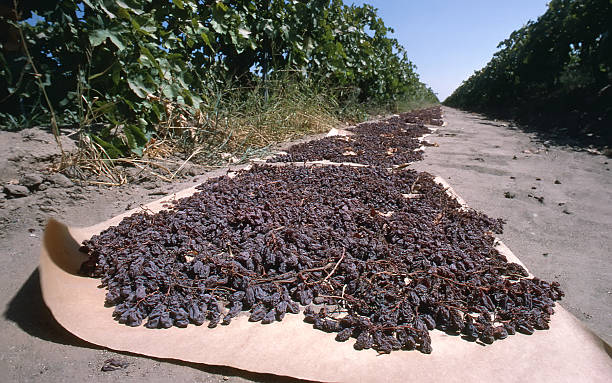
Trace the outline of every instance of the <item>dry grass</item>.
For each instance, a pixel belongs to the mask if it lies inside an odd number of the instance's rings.
[[[84,134],[80,135],[79,150],[65,158],[59,170],[71,170],[73,174],[89,183],[111,185],[118,185],[129,182],[126,170],[131,167],[165,181],[172,181],[188,162],[214,167],[243,162],[251,158],[268,155],[270,146],[278,143],[328,131],[345,121],[356,122],[368,116],[362,111],[367,108],[375,114],[385,114],[428,106],[421,102],[399,103],[383,106],[362,105],[355,102],[338,102],[335,97],[337,93],[326,88],[305,82],[292,81],[289,76],[266,82],[266,88],[261,84],[248,88],[228,88],[211,92],[198,109],[151,97],[152,101],[162,102],[165,109],[165,121],[157,125],[155,137],[149,140],[139,158],[112,158],[101,146]]]

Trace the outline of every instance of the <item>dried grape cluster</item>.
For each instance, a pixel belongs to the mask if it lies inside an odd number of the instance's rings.
[[[536,329],[546,329],[555,303],[563,295],[558,284],[530,278],[520,265],[509,262],[495,250],[493,232],[501,232],[501,222],[474,211],[462,209],[430,175],[409,170],[393,171],[378,167],[360,168],[344,166],[304,167],[289,166],[257,166],[232,178],[225,176],[203,183],[195,195],[174,202],[170,208],[156,214],[138,213],[84,242],[82,249],[91,258],[81,267],[84,274],[99,278],[107,289],[106,304],[115,306],[114,317],[121,323],[152,328],[184,327],[189,324],[215,326],[229,323],[240,313],[246,313],[251,321],[266,323],[282,320],[286,313],[298,313],[303,305],[305,318],[316,329],[335,333],[338,341],[356,338],[355,349],[372,348],[383,353],[401,349],[416,349],[428,354],[432,350],[429,332],[435,328],[486,343],[520,332],[530,334]]]
[[[333,136],[292,146],[285,154],[278,155],[268,160],[268,162],[301,162],[327,160],[338,163],[356,163],[377,166],[391,167],[417,161],[422,159],[422,151],[418,150],[422,145],[429,145],[417,138],[432,131],[421,123],[417,124],[406,123],[407,116],[417,116],[415,115],[405,115],[404,117],[398,116],[377,122],[363,123],[350,130],[353,134],[346,136]]]

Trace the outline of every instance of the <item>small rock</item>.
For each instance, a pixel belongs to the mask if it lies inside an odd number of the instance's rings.
[[[30,190],[26,187],[22,185],[17,185],[9,184],[4,186],[4,192],[11,197],[18,198],[27,196],[30,194]]]
[[[187,176],[195,176],[199,174],[197,166],[194,165],[189,163],[186,163],[179,173],[180,175]]]
[[[150,182],[142,185],[143,188],[149,190],[151,190],[156,188],[159,186],[154,182]]]
[[[42,176],[40,174],[36,173],[27,173],[29,174],[25,174],[19,179],[19,184],[25,186],[29,189],[31,190],[35,190],[42,184],[44,180]]]
[[[505,198],[511,199],[515,198],[516,195],[513,193],[509,192],[505,192],[504,195]]]
[[[544,197],[542,196],[538,196],[530,194],[528,194],[528,197],[530,197],[535,199],[542,204],[544,203]]]
[[[555,179],[554,184],[560,184],[562,183],[558,180],[556,180]]]
[[[120,360],[115,358],[110,358],[105,361],[103,367],[102,365],[101,371],[105,372],[114,371],[119,369],[126,368],[129,366],[129,362]]]
[[[38,186],[38,190],[43,191],[47,189],[48,187],[49,186],[45,183],[43,183]]]
[[[74,184],[71,180],[64,175],[60,173],[55,173],[47,177],[47,180],[52,183],[58,186],[68,188],[68,187],[72,187]]]

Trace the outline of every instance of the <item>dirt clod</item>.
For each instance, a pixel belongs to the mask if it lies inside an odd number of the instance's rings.
[[[20,177],[19,184],[27,187],[27,188],[31,190],[35,190],[43,183],[44,179],[42,175],[38,173],[27,173]]]
[[[8,184],[4,186],[4,192],[10,197],[15,198],[19,198],[27,196],[30,194],[30,190],[25,186],[21,185],[19,185]]]
[[[47,177],[47,180],[52,183],[59,187],[68,188],[73,186],[74,184],[69,178],[64,175],[60,173],[55,173]]]
[[[112,358],[105,360],[103,366],[101,367],[101,371],[106,372],[108,372],[126,368],[129,366],[129,362],[125,361],[115,358]]]

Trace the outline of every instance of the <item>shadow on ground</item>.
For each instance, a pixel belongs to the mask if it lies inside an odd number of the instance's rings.
[[[591,149],[595,149],[612,158],[612,136],[605,130],[598,131],[590,133],[585,129],[574,129],[572,122],[566,122],[560,123],[559,120],[542,120],[537,123],[525,124],[515,121],[502,119],[498,121],[509,121],[512,125],[508,126],[504,123],[497,123],[498,116],[493,113],[476,113],[465,111],[471,113],[473,118],[479,121],[480,124],[495,126],[499,127],[504,126],[508,129],[521,131],[527,133],[535,134],[535,140],[550,146],[554,146],[565,147],[573,150],[580,151]]]
[[[15,323],[25,332],[37,338],[48,341],[68,345],[99,349],[99,347],[84,341],[70,333],[58,324],[45,304],[41,294],[38,269],[35,269],[14,297],[10,301],[4,314],[6,319]]]
[[[73,335],[56,322],[52,314],[45,304],[41,293],[38,269],[35,269],[14,297],[10,301],[4,314],[4,318],[15,323],[22,330],[32,336],[45,341],[97,350],[101,350],[105,348],[87,342]],[[229,367],[198,364],[176,360],[147,357],[148,359],[175,364],[199,370],[207,373],[228,376],[233,376],[258,382],[276,382],[291,383],[308,381],[269,374],[253,373]],[[116,352],[122,355],[138,357],[143,357],[142,355],[126,352]]]

